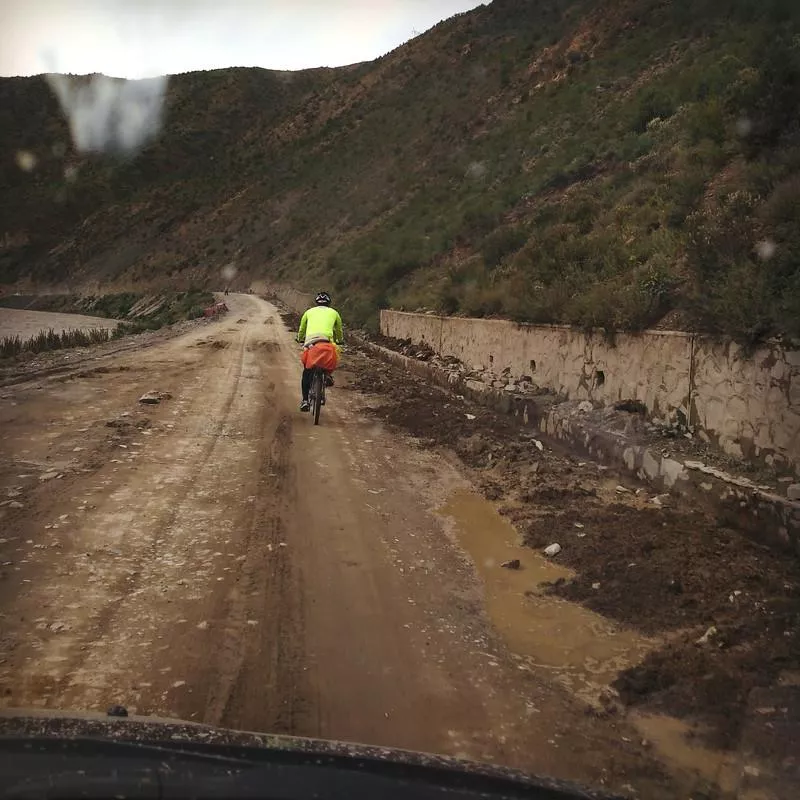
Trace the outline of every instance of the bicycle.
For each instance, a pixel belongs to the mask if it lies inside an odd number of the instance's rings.
[[[311,386],[309,392],[309,397],[310,409],[314,426],[319,424],[321,408],[325,403],[325,394],[327,371],[319,367],[314,367],[312,375]]]

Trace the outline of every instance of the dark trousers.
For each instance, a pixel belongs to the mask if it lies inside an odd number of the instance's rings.
[[[303,371],[301,384],[302,398],[304,401],[308,401],[314,369],[304,369]]]

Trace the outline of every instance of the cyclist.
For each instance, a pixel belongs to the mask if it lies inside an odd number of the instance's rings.
[[[338,366],[339,354],[338,346],[343,342],[343,328],[340,314],[331,305],[331,296],[326,292],[320,292],[315,299],[315,306],[310,308],[303,314],[296,338],[304,347],[301,359],[304,366],[301,386],[302,396],[300,411],[305,412],[310,411],[309,394],[314,367],[322,367],[327,373],[327,385],[333,386],[332,372]]]

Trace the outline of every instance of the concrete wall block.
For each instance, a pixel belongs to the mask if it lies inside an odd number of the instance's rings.
[[[729,453],[737,455],[743,452],[747,455],[800,466],[800,449],[797,435],[800,430],[800,397],[791,398],[791,385],[800,379],[800,359],[796,350],[785,350],[772,342],[750,354],[734,343],[699,336],[696,341],[695,374],[695,403],[703,428],[719,437],[721,446]]]
[[[791,464],[800,474],[800,350],[785,350],[773,342],[750,353],[731,341],[676,332],[651,331],[640,334],[618,334],[613,345],[603,337],[564,326],[524,325],[508,321],[442,317],[385,310],[381,312],[381,329],[386,335],[428,344],[442,356],[454,356],[473,369],[488,369],[499,376],[507,369],[511,378],[530,375],[535,383],[567,398],[611,404],[626,399],[640,400],[657,416],[674,421],[682,415],[732,455],[771,459],[777,463]],[[694,413],[689,415],[690,378],[694,378],[691,398]]]

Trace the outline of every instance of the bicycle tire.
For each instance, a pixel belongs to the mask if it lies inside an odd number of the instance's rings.
[[[324,387],[323,370],[316,368],[312,380],[312,385],[313,401],[312,405],[313,419],[313,424],[318,426],[320,417]]]

